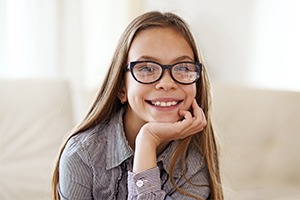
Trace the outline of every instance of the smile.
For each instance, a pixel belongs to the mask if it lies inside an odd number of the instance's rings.
[[[180,101],[170,101],[166,102],[158,101],[151,101],[150,103],[155,106],[164,107],[168,107],[177,105],[179,102]]]

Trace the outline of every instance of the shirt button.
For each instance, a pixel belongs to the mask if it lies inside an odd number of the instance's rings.
[[[141,180],[138,180],[136,183],[137,188],[138,187],[142,187],[144,184],[145,183]]]

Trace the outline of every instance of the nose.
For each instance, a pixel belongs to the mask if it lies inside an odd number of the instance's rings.
[[[171,76],[170,71],[169,69],[166,69],[163,74],[162,78],[156,83],[156,86],[155,84],[156,89],[168,91],[166,90],[173,90],[177,88],[177,84],[173,79]]]

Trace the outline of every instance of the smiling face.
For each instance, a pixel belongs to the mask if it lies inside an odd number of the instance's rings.
[[[128,100],[128,105],[125,116],[126,121],[134,122],[135,126],[141,127],[143,125],[148,122],[176,122],[182,118],[178,115],[178,110],[189,110],[193,100],[196,95],[196,84],[184,85],[176,82],[171,78],[169,70],[165,70],[162,78],[157,82],[150,84],[143,84],[136,82],[128,70],[125,75],[125,85],[119,97],[123,102]],[[152,28],[141,32],[135,37],[129,50],[127,62],[148,60],[167,65],[185,61],[192,62],[194,61],[194,53],[182,34],[175,30],[170,28]]]

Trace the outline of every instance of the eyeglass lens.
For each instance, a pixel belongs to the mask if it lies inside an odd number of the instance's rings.
[[[152,83],[156,81],[161,78],[163,71],[163,69],[159,64],[151,62],[141,62],[137,63],[134,63],[132,70],[133,75],[136,79],[138,81],[142,83]],[[172,78],[176,81],[180,83],[186,84],[190,84],[194,82],[198,79],[199,75],[199,68],[195,63],[189,62],[183,62],[174,65],[171,70]]]

